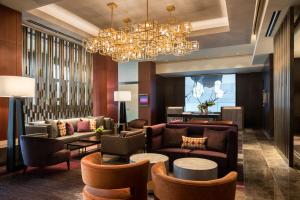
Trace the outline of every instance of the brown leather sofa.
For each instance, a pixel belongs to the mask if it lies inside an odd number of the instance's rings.
[[[167,172],[164,164],[160,162],[154,165],[151,170],[152,174],[152,178],[154,185],[154,194],[156,200],[198,200],[202,199],[207,200],[235,200],[237,172],[231,172],[222,178],[208,181],[195,181],[178,179],[167,175]]]
[[[120,200],[124,199],[129,200],[147,200],[147,185],[148,173],[149,161],[147,160],[136,163],[120,165],[102,165],[101,153],[94,153],[84,157],[81,161],[81,165],[82,177],[85,186],[83,190],[83,200],[93,200],[116,199]]]
[[[221,177],[231,171],[237,171],[238,140],[238,130],[236,125],[224,124],[212,124],[214,123],[206,124],[182,123],[176,123],[172,124],[160,124],[148,127],[146,132],[147,136],[146,143],[147,148],[147,152],[159,153],[169,156],[169,162],[170,170],[172,170],[174,160],[179,158],[186,157],[196,157],[208,159],[215,161],[218,165],[218,176]],[[163,146],[163,132],[165,128],[187,128],[187,136],[194,137],[203,137],[203,133],[205,128],[212,130],[219,131],[226,131],[225,152],[214,151],[210,150],[196,150],[184,149],[180,146],[168,148]]]

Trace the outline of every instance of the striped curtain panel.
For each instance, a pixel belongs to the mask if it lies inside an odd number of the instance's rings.
[[[93,62],[92,55],[86,52],[84,48],[80,45],[66,41],[58,37],[49,35],[27,27],[23,27],[23,65],[22,71],[24,76],[35,78],[36,82],[36,94],[34,99],[26,99],[25,106],[25,118],[27,122],[51,119],[59,119],[88,116],[92,114],[92,70]]]

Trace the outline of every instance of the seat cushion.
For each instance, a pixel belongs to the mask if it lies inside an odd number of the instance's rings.
[[[188,153],[188,155],[191,157],[197,157],[207,159],[214,161],[218,164],[218,167],[227,167],[227,155],[225,153],[213,151],[205,150],[193,150]]]
[[[187,136],[187,128],[177,128],[179,129],[173,128],[164,128],[163,133],[163,146],[166,147],[180,147],[182,143],[182,136]]]
[[[76,141],[79,139],[89,137],[94,136],[98,133],[92,132],[79,132],[81,133],[76,132],[72,135],[69,135],[61,137],[59,137],[55,138],[64,142],[64,143],[68,143]]]
[[[226,152],[226,147],[227,131],[219,131],[213,130],[206,128],[204,130],[204,137],[207,137],[207,144],[206,146],[208,150],[216,151],[221,152]]]
[[[131,197],[130,192],[129,188],[121,189],[110,189],[112,190],[104,189],[97,189],[92,187],[86,186],[85,186],[83,190],[83,199],[86,200],[128,200],[132,199],[132,195]]]

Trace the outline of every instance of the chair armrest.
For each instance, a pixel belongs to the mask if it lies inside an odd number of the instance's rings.
[[[33,134],[28,134],[24,136],[31,137],[37,137],[44,138],[48,138],[48,134],[46,133],[31,133]]]
[[[128,139],[128,145],[129,153],[131,154],[137,152],[139,150],[145,150],[146,140],[146,136],[143,132],[140,134],[136,135],[127,137],[126,139]]]
[[[47,133],[49,137],[49,135],[51,127],[51,125],[47,124],[42,124],[40,125],[26,125],[25,127],[25,131],[26,135],[37,133]]]

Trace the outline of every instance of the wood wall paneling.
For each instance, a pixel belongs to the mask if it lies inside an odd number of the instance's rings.
[[[158,111],[157,118],[157,123],[165,123],[166,121],[166,107],[173,106],[184,106],[185,104],[185,77],[164,77],[157,75],[156,82],[157,80],[157,113]]]
[[[294,125],[293,121],[294,113],[294,90],[293,83],[294,85],[293,75],[294,67],[293,63],[294,55],[294,23],[294,19],[293,8],[290,8],[281,25],[274,37],[274,135],[275,143],[277,147],[280,151],[287,159],[290,166],[294,165],[293,164],[293,141]]]
[[[265,64],[264,73],[263,71],[264,85],[264,91],[266,95],[266,102],[264,103],[263,112],[263,127],[266,133],[271,137],[275,136],[274,135],[274,101],[273,82],[273,54],[270,54],[269,57],[268,61]]]
[[[22,67],[22,34],[21,13],[6,7],[0,5],[0,20],[1,18],[0,28],[0,75],[21,75]],[[8,119],[8,98],[0,98],[0,140],[4,140],[6,139]]]
[[[260,73],[255,73],[237,74],[236,77],[236,105],[238,106],[242,106],[244,109],[244,127],[247,128],[260,128],[262,127],[263,105],[263,74],[259,72]]]
[[[157,105],[156,98],[156,77],[155,75],[156,71],[156,67],[154,62],[139,62],[138,64],[138,68],[139,88],[139,94],[147,94],[149,95],[149,99],[150,101],[148,106],[140,106],[139,109],[139,118],[148,120],[148,124],[155,124],[157,120],[156,117],[157,110],[156,109],[156,103]]]
[[[114,91],[118,90],[118,64],[111,59],[110,57],[97,54],[94,54],[93,59],[93,115],[96,116],[101,116],[101,115],[105,116],[110,117],[117,121],[118,119],[118,103],[114,102],[113,95]]]

